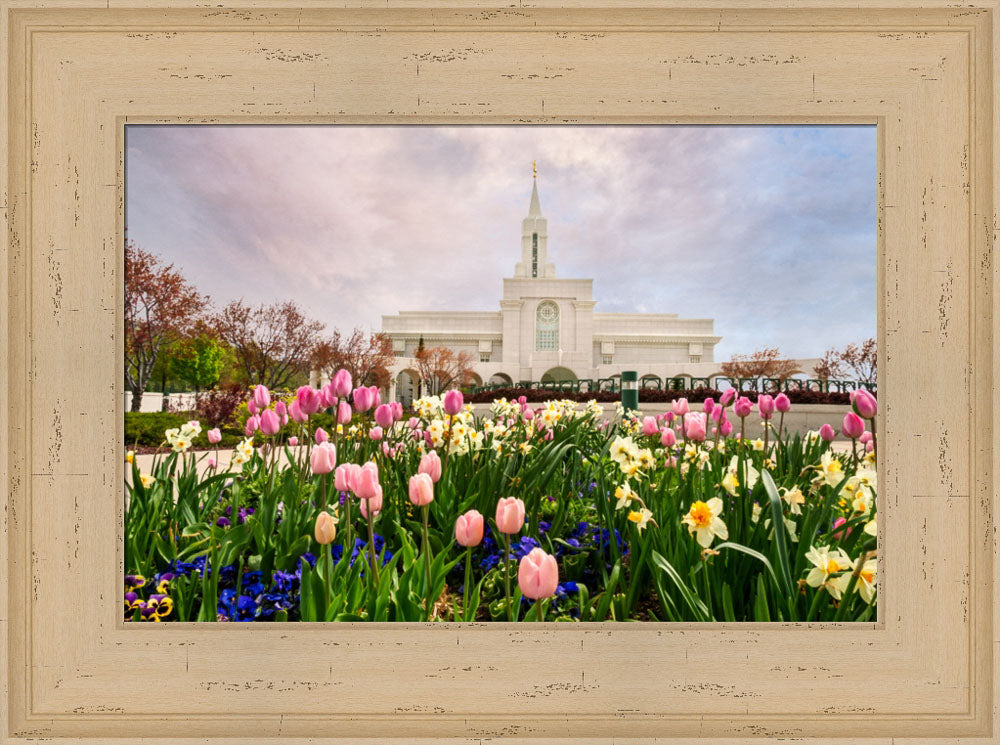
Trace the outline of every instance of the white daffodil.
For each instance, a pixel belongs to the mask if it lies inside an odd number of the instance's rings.
[[[862,598],[866,603],[871,604],[875,598],[876,588],[877,560],[873,558],[865,561],[858,572],[858,579],[855,586]]]
[[[864,525],[863,532],[870,536],[877,537],[877,514],[874,514],[869,522]]]
[[[628,483],[617,486],[615,492],[615,496],[618,500],[616,504],[616,510],[622,509],[628,506],[637,496]]]
[[[697,542],[704,548],[710,547],[715,537],[725,540],[728,538],[728,529],[723,520],[719,517],[724,506],[721,499],[714,497],[707,502],[697,501],[692,504],[688,512],[682,519],[682,523],[687,524],[690,534],[696,534]]]
[[[832,596],[839,600],[844,589],[841,582],[831,582],[831,578],[836,578],[839,574],[851,568],[851,559],[843,550],[838,548],[831,551],[830,546],[811,546],[805,557],[814,565],[806,577],[806,583],[810,586],[816,588],[825,586]]]
[[[782,498],[789,506],[791,515],[801,515],[801,507],[805,502],[805,498],[800,489],[796,486],[791,489],[781,489],[780,494]]]
[[[842,463],[829,451],[823,453],[819,466],[819,472],[814,480],[824,482],[830,486],[835,486],[840,483],[844,476]]]
[[[641,507],[639,511],[630,511],[627,517],[628,520],[636,524],[637,529],[641,532],[651,520],[653,513],[645,507]]]

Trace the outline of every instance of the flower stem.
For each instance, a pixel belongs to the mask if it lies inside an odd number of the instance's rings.
[[[471,546],[466,549],[465,573],[465,577],[463,589],[462,620],[468,621],[472,619],[469,618],[469,584],[471,580]]]
[[[543,600],[544,599],[540,598],[535,601],[535,603],[537,610],[538,622],[544,622],[544,618],[543,614],[542,605]]]
[[[507,612],[507,621],[513,621],[510,594],[510,569],[509,565],[510,547],[510,535],[505,533],[505,546],[504,565],[505,589]]]
[[[370,564],[375,584],[379,585],[378,564],[375,552],[374,541],[373,519],[370,504],[369,506],[367,520],[369,532],[369,548]]]
[[[422,505],[423,539],[423,549],[425,556],[426,580],[426,612],[427,616],[426,620],[430,621],[433,611],[433,605],[431,575],[431,559],[429,541],[429,532],[428,521],[429,505]]]

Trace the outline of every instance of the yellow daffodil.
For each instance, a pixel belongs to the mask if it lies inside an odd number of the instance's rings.
[[[616,509],[622,509],[629,505],[637,496],[629,484],[626,483],[618,486],[615,491],[615,497],[617,498]]]
[[[149,489],[156,481],[153,477],[148,474],[142,473],[140,476],[140,480],[144,488]]]
[[[125,461],[131,465],[134,461],[134,451],[130,450],[126,453]]]
[[[697,501],[692,504],[688,512],[682,519],[682,523],[687,524],[690,534],[696,534],[697,541],[704,548],[710,547],[715,537],[725,540],[728,538],[728,528],[720,517],[723,507],[722,499],[715,497],[707,501]]]
[[[819,473],[815,480],[822,481],[831,486],[836,486],[843,478],[844,474],[841,462],[829,451],[822,454],[819,466]]]

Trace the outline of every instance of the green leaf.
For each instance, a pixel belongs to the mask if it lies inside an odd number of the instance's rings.
[[[686,586],[678,573],[666,558],[654,550],[651,555],[652,561],[658,567],[669,577],[677,588],[686,604],[691,611],[697,621],[706,621],[713,620],[704,603],[693,594],[690,588]]]
[[[767,470],[761,470],[761,478],[765,491],[770,501],[773,531],[776,545],[776,549],[783,587],[787,598],[794,598],[794,586],[787,546],[786,528],[783,517],[782,503],[773,479]]]

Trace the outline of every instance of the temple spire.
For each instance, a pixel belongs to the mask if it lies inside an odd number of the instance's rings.
[[[533,161],[532,166],[533,184],[528,215],[522,220],[522,257],[515,267],[515,278],[552,278],[556,276],[554,265],[547,260],[547,221],[541,210],[537,184],[537,162]]]
[[[540,204],[537,186],[537,163],[533,160],[533,186],[530,203],[528,217],[541,217],[542,213],[541,214]]]

